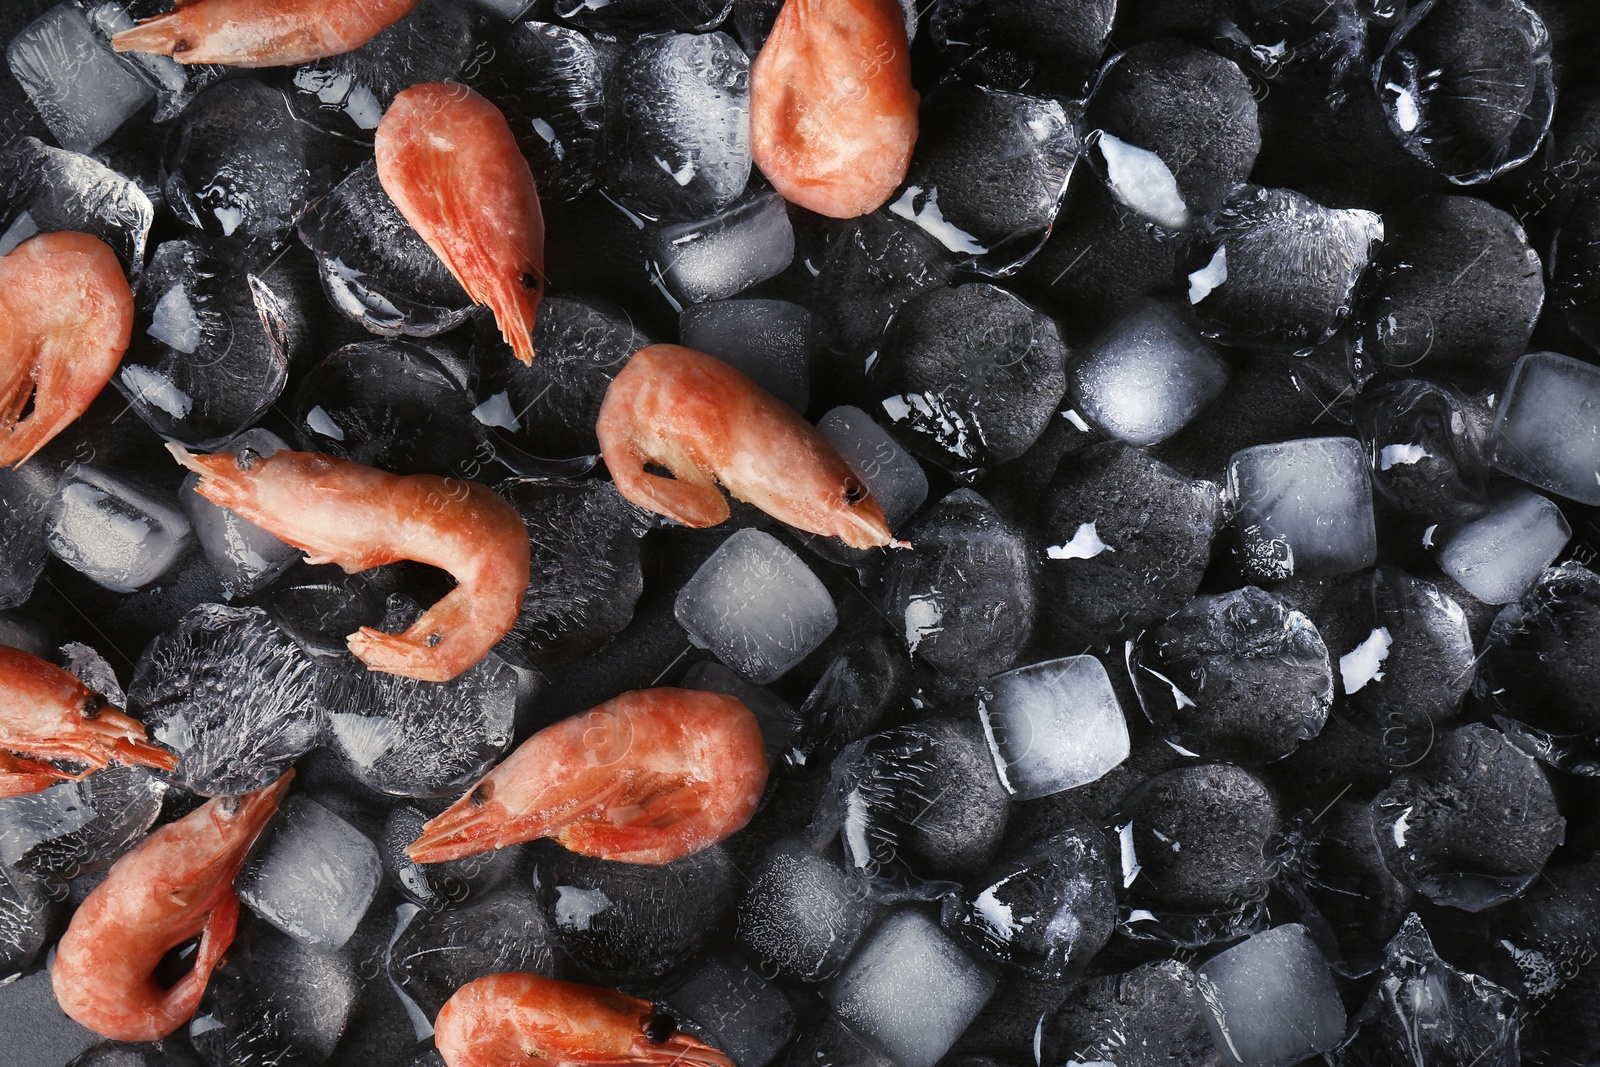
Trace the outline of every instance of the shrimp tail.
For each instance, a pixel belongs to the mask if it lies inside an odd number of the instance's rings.
[[[533,336],[538,300],[536,293],[532,294],[517,281],[505,279],[497,275],[492,282],[489,291],[482,294],[480,301],[489,307],[501,329],[503,338],[523,364],[531,366],[534,358]]]

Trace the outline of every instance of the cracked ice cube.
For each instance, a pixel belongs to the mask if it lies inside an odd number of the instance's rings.
[[[676,600],[675,616],[695,644],[708,649],[726,664],[759,685],[773,682],[811,653],[833,632],[839,620],[829,591],[799,557],[770,534],[746,528],[730,536],[683,587]]]
[[[1347,1018],[1330,970],[1304,925],[1288,924],[1259,933],[1211,959],[1198,970],[1208,1009],[1207,1018],[1217,1047],[1226,1062],[1262,1067],[1285,1067],[1331,1049],[1342,1039]]]
[[[901,1067],[932,1067],[945,1054],[991,997],[997,980],[978,966],[946,935],[920,911],[902,910],[885,919],[826,992],[825,997],[842,1020],[883,1047]]]
[[[1104,665],[1092,655],[1077,655],[1029,665],[992,677],[979,701],[979,710],[1001,782],[1019,800],[1035,799],[1095,781],[1125,760],[1131,750],[1127,725]]]
[[[1236,503],[1236,524],[1242,543],[1242,564],[1248,577],[1264,581],[1333,576],[1363,569],[1376,562],[1377,546],[1371,483],[1364,451],[1355,438],[1329,437],[1280,442],[1244,449],[1234,454],[1228,464],[1228,491]]]
[[[1600,366],[1550,352],[1524,354],[1514,365],[1496,416],[1492,462],[1498,469],[1533,485],[1591,506],[1600,504]]]
[[[1490,604],[1509,604],[1529,589],[1571,538],[1571,527],[1554,501],[1521,487],[1499,497],[1484,516],[1465,524],[1444,540],[1438,555],[1439,568],[1479,600]]]
[[[291,796],[285,804],[234,884],[240,900],[259,916],[302,944],[326,953],[336,951],[349,940],[376,894],[383,869],[376,846],[359,830],[318,803],[303,796]]]

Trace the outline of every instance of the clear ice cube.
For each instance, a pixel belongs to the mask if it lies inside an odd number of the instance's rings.
[[[663,999],[692,1028],[741,1067],[766,1067],[792,1038],[797,1026],[796,1012],[783,990],[738,956],[728,953],[715,953],[705,958],[684,983]]]
[[[1520,487],[1497,497],[1485,515],[1463,525],[1443,540],[1438,552],[1438,567],[1480,601],[1490,604],[1506,604],[1516,600],[1536,582],[1543,571],[1559,554],[1571,537],[1571,528],[1558,506],[1550,499]]]
[[[296,795],[287,800],[234,883],[239,899],[259,916],[306,947],[325,953],[335,952],[349,940],[376,895],[383,869],[376,846],[351,824],[308,797]]]
[[[1513,367],[1496,415],[1492,461],[1497,468],[1537,487],[1588,505],[1600,505],[1600,366],[1551,352],[1537,352],[1522,356]]]
[[[49,555],[46,539],[46,516],[56,490],[56,482],[52,472],[36,463],[0,471],[0,609],[18,607],[29,599]]]
[[[1363,569],[1376,562],[1377,546],[1371,482],[1362,445],[1352,437],[1323,437],[1261,445],[1239,451],[1230,459],[1227,471],[1228,491],[1236,508],[1235,522],[1242,544],[1242,564],[1248,577],[1263,581],[1332,576]]]
[[[134,846],[157,820],[167,786],[147,770],[115,763],[77,782],[67,781],[36,793],[0,798],[0,863],[28,875],[62,882],[103,868]]]
[[[788,269],[795,252],[795,236],[785,201],[771,190],[757,193],[708,218],[665,226],[654,232],[651,241],[654,271],[671,294],[685,305],[724,300]]]
[[[675,603],[675,616],[695,644],[705,648],[758,685],[773,682],[815,650],[834,630],[839,619],[830,593],[802,559],[770,534],[747,528],[731,535],[682,588]]]
[[[1068,390],[1079,411],[1108,435],[1141,447],[1156,444],[1177,433],[1224,391],[1230,374],[1229,366],[1195,328],[1164,304],[1146,300],[1123,314],[1081,352],[1068,370]]]
[[[9,68],[63,149],[86,153],[108,139],[126,121],[156,98],[151,85],[102,41],[79,4],[63,3],[45,13],[12,38],[6,50]]]
[[[838,978],[827,987],[824,995],[833,1009],[845,1022],[881,1046],[902,1067],[934,1067],[992,996],[997,982],[920,911],[904,910],[892,914],[872,933]]]
[[[501,972],[535,972],[549,976],[554,972],[554,956],[544,915],[528,888],[520,887],[502,891],[466,906],[411,915],[388,948],[386,965],[392,981],[432,1019],[452,994],[470,981]]]
[[[154,220],[154,205],[137,183],[87,156],[51,147],[32,137],[19,138],[0,158],[0,256],[35,234],[63,231],[83,232],[100,238],[117,252],[132,274],[143,268],[147,240]]]
[[[50,506],[46,521],[46,542],[52,554],[101,585],[116,592],[129,592],[155,581],[170,569],[187,546],[192,531],[189,521],[175,508],[144,493],[120,477],[91,466],[75,463],[64,473]]]
[[[1303,925],[1287,924],[1259,933],[1216,956],[1198,969],[1214,1041],[1226,1062],[1255,1067],[1286,1067],[1333,1048],[1342,1039],[1347,1018],[1330,968]]]
[[[1130,744],[1126,721],[1104,665],[1093,655],[1078,655],[1029,665],[994,676],[980,692],[979,711],[1002,784],[1019,800],[1037,799],[1098,780],[1128,757]]]
[[[808,345],[811,317],[809,310],[788,301],[763,299],[738,299],[702,303],[685,308],[680,317],[680,342],[685,346],[710,355],[737,368],[770,393],[801,413],[808,407],[810,367]]]

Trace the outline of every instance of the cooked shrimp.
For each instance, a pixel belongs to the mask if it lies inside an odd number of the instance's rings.
[[[419,84],[398,94],[376,131],[375,147],[379,182],[400,211],[476,303],[490,307],[506,342],[525,365],[533,360],[532,330],[544,287],[544,222],[533,175],[503,115],[491,102],[461,84]]]
[[[0,749],[0,798],[29,794],[41,791],[64,780],[72,779],[76,777],[58,769],[45,762],[18,757]]]
[[[731,510],[717,486],[718,481],[736,497],[801,530],[839,538],[854,548],[907,545],[892,538],[881,507],[821,433],[793,410],[732,367],[700,352],[672,344],[655,344],[638,351],[612,381],[604,397],[596,430],[603,456],[620,493],[634,503],[692,527],[714,526],[728,518]],[[673,477],[650,474],[645,465],[663,466]]]
[[[193,1015],[215,966],[233,939],[240,907],[231,883],[254,842],[275,813],[293,775],[292,770],[266,789],[245,796],[215,798],[181,819],[160,828],[114,864],[106,878],[80,905],[61,941],[52,974],[56,999],[67,1016],[105,1037],[128,1042],[156,1041],[172,1033]],[[191,970],[170,988],[164,988],[153,975],[164,954],[198,934],[201,938]]]
[[[530,580],[530,543],[524,522],[506,501],[481,484],[429,475],[396,475],[347,460],[317,454],[283,451],[264,457],[249,451],[196,456],[174,443],[167,446],[180,463],[202,476],[197,491],[307,553],[310,564],[336,563],[350,574],[401,560],[414,560],[447,570],[457,586],[399,635],[364,627],[348,638],[348,649],[372,670],[428,681],[448,681],[476,663],[513,627]]]
[[[607,989],[551,979],[535,973],[502,973],[475,980],[460,988],[443,1006],[435,1024],[435,1044],[448,1067],[563,1067],[567,1065],[666,1067],[680,1063],[693,1067],[733,1067],[732,1061],[718,1050],[674,1029],[672,1018],[655,1011],[649,1002]]]
[[[769,773],[762,736],[754,716],[737,698],[693,689],[658,688],[631,692],[537,732],[445,812],[429,822],[406,853],[414,860],[432,864],[543,837],[552,838],[571,851],[616,861],[659,866],[703,850],[744,828],[756,810]]]
[[[184,64],[220,64],[241,67],[267,67],[297,64],[346,53],[362,45],[410,12],[419,0],[176,0],[175,11],[141,20],[139,26],[114,35],[111,42],[115,51],[167,55]]]
[[[787,0],[751,69],[751,128],[753,161],[784,199],[828,217],[853,218],[880,208],[904,179],[918,134],[919,95],[912,87],[910,55],[901,5],[895,0]]]
[[[86,410],[116,370],[131,338],[134,299],[115,253],[100,239],[81,233],[59,232],[35,236],[0,259],[0,464],[14,466],[26,461]],[[34,410],[18,422],[31,396]]]
[[[15,648],[0,646],[0,748],[42,759],[63,759],[85,763],[92,769],[104,768],[113,758],[125,764],[170,770],[178,765],[178,756],[148,741],[142,723],[122,713],[69,672]],[[41,764],[29,764],[21,773],[42,775]]]

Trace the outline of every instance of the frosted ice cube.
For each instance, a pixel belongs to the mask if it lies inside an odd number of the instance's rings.
[[[1216,956],[1197,970],[1208,1009],[1206,1015],[1217,1048],[1227,1062],[1256,1067],[1286,1067],[1332,1048],[1342,1039],[1347,1018],[1330,970],[1304,926],[1289,923],[1260,933]]]
[[[1118,319],[1089,344],[1069,371],[1067,389],[1081,412],[1107,434],[1143,448],[1171,437],[1223,392],[1229,377],[1229,366],[1190,324],[1160,302],[1143,301]]]
[[[299,795],[290,797],[234,883],[239,898],[257,915],[304,945],[326,953],[336,951],[348,941],[376,895],[383,867],[376,846],[360,831],[315,801]]]
[[[810,311],[789,301],[760,299],[738,299],[705,303],[685,308],[680,317],[680,340],[683,345],[708,354],[739,369],[766,390],[801,413],[806,410],[809,398],[809,358],[807,340],[810,329]]]
[[[10,70],[62,147],[70,151],[87,152],[108,139],[123,123],[156,97],[150,84],[107,47],[77,4],[62,4],[46,12],[11,39],[6,51]]]
[[[675,603],[675,616],[692,640],[759,685],[775,681],[821,644],[837,626],[837,612],[827,589],[799,557],[770,534],[746,528],[731,535],[682,588]]]
[[[741,942],[753,955],[778,973],[810,982],[833,978],[851,954],[865,931],[879,915],[879,907],[860,890],[859,883],[837,864],[794,837],[774,843],[751,878],[738,909],[737,933]]]
[[[788,1042],[796,1030],[796,1012],[782,990],[738,957],[724,952],[710,955],[679,988],[665,997],[666,1003],[684,1018],[687,1023],[741,1067],[765,1067]]]
[[[1437,560],[1441,569],[1481,602],[1502,605],[1516,600],[1535,583],[1544,569],[1553,561],[1571,537],[1571,528],[1556,503],[1530,490],[1518,488],[1495,499],[1488,513],[1460,527],[1442,543]]]
[[[191,525],[178,510],[145,494],[114,475],[86,465],[74,464],[61,480],[46,519],[46,541],[51,553],[106,588],[128,593],[159,578],[175,563],[191,536]]]
[[[671,294],[687,305],[725,299],[784,271],[794,259],[795,238],[784,199],[769,190],[742,200],[709,218],[662,227],[653,235],[652,252],[656,272]]]
[[[932,1067],[945,1054],[993,994],[996,979],[978,966],[949,938],[920,911],[902,910],[885,919],[826,992],[825,997],[842,1020],[880,1045],[902,1067]]]
[[[1329,437],[1296,440],[1252,447],[1233,454],[1228,466],[1228,491],[1236,504],[1236,524],[1242,542],[1243,566],[1249,578],[1264,581],[1339,575],[1369,567],[1376,561],[1377,544],[1370,477],[1363,448],[1355,438]]]
[[[1094,782],[1127,758],[1131,747],[1126,722],[1104,665],[1092,655],[1078,655],[1032,664],[991,677],[979,701],[979,711],[1002,784],[1018,799],[1033,799]]]
[[[1497,468],[1534,485],[1588,505],[1600,505],[1600,366],[1548,351],[1523,355],[1514,365],[1496,416],[1492,461]]]
[[[301,552],[228,508],[213,503],[198,493],[199,475],[192,474],[185,478],[180,489],[180,501],[191,522],[203,552],[220,577],[224,589],[230,599],[246,595],[260,589],[302,556]],[[269,456],[289,446],[269,430],[256,428],[248,431],[227,444],[224,449],[237,455],[244,448],[261,456]]]

